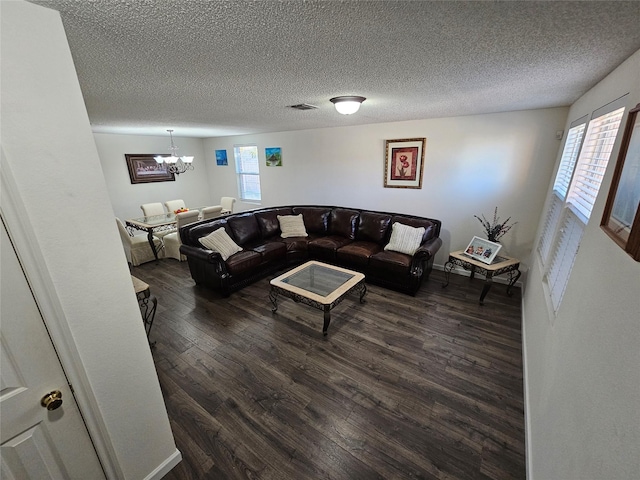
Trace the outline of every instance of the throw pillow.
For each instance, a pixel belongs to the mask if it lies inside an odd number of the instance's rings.
[[[389,243],[384,248],[384,250],[394,251],[411,255],[413,255],[420,245],[425,231],[425,227],[413,227],[396,222],[392,226],[392,233]]]
[[[206,248],[219,253],[224,261],[229,257],[235,253],[242,251],[242,248],[237,245],[226,232],[224,228],[219,228],[208,235],[199,239],[199,242]]]
[[[278,215],[277,217],[280,225],[281,235],[282,238],[297,237],[307,237],[308,235],[306,231],[303,219],[302,214],[297,215],[288,215],[284,216]]]

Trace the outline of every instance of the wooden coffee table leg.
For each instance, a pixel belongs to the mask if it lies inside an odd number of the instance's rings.
[[[327,335],[327,331],[330,323],[330,308],[327,304],[324,307],[324,316],[323,335],[325,336]]]

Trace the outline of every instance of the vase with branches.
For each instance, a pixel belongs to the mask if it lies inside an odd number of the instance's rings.
[[[512,217],[508,217],[505,221],[501,222],[497,212],[498,208],[497,205],[494,211],[493,219],[490,223],[482,213],[481,217],[474,215],[483,226],[488,240],[494,242],[498,242],[500,238],[508,232],[517,222],[509,223]]]

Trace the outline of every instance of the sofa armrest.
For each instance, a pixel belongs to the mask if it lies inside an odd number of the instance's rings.
[[[424,257],[429,258],[435,256],[435,255],[442,245],[442,239],[439,237],[434,237],[420,246],[414,255],[414,258],[419,257]]]
[[[220,262],[224,263],[219,253],[211,250],[199,247],[194,247],[183,243],[180,247],[180,251],[187,256],[195,258],[199,260],[204,261],[208,263],[216,263]]]
[[[432,260],[435,255],[442,245],[442,239],[439,237],[434,237],[420,246],[414,254],[412,258],[411,271],[414,272],[420,272],[424,268],[424,264]]]

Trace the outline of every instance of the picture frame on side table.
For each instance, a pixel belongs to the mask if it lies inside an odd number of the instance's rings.
[[[496,257],[498,252],[502,247],[502,245],[476,236],[475,235],[463,253],[473,259],[474,259],[490,265]]]
[[[601,227],[607,235],[636,261],[640,261],[640,107],[639,103],[635,108],[630,109],[613,177],[601,223]]]
[[[412,188],[421,189],[422,185],[426,142],[426,138],[412,138],[408,139],[386,140],[385,169],[384,188]]]
[[[168,155],[150,154],[125,154],[126,161],[130,178],[132,184],[148,183],[157,182],[175,181],[175,175],[167,170],[167,163],[158,164],[154,157],[157,156],[166,156]]]

